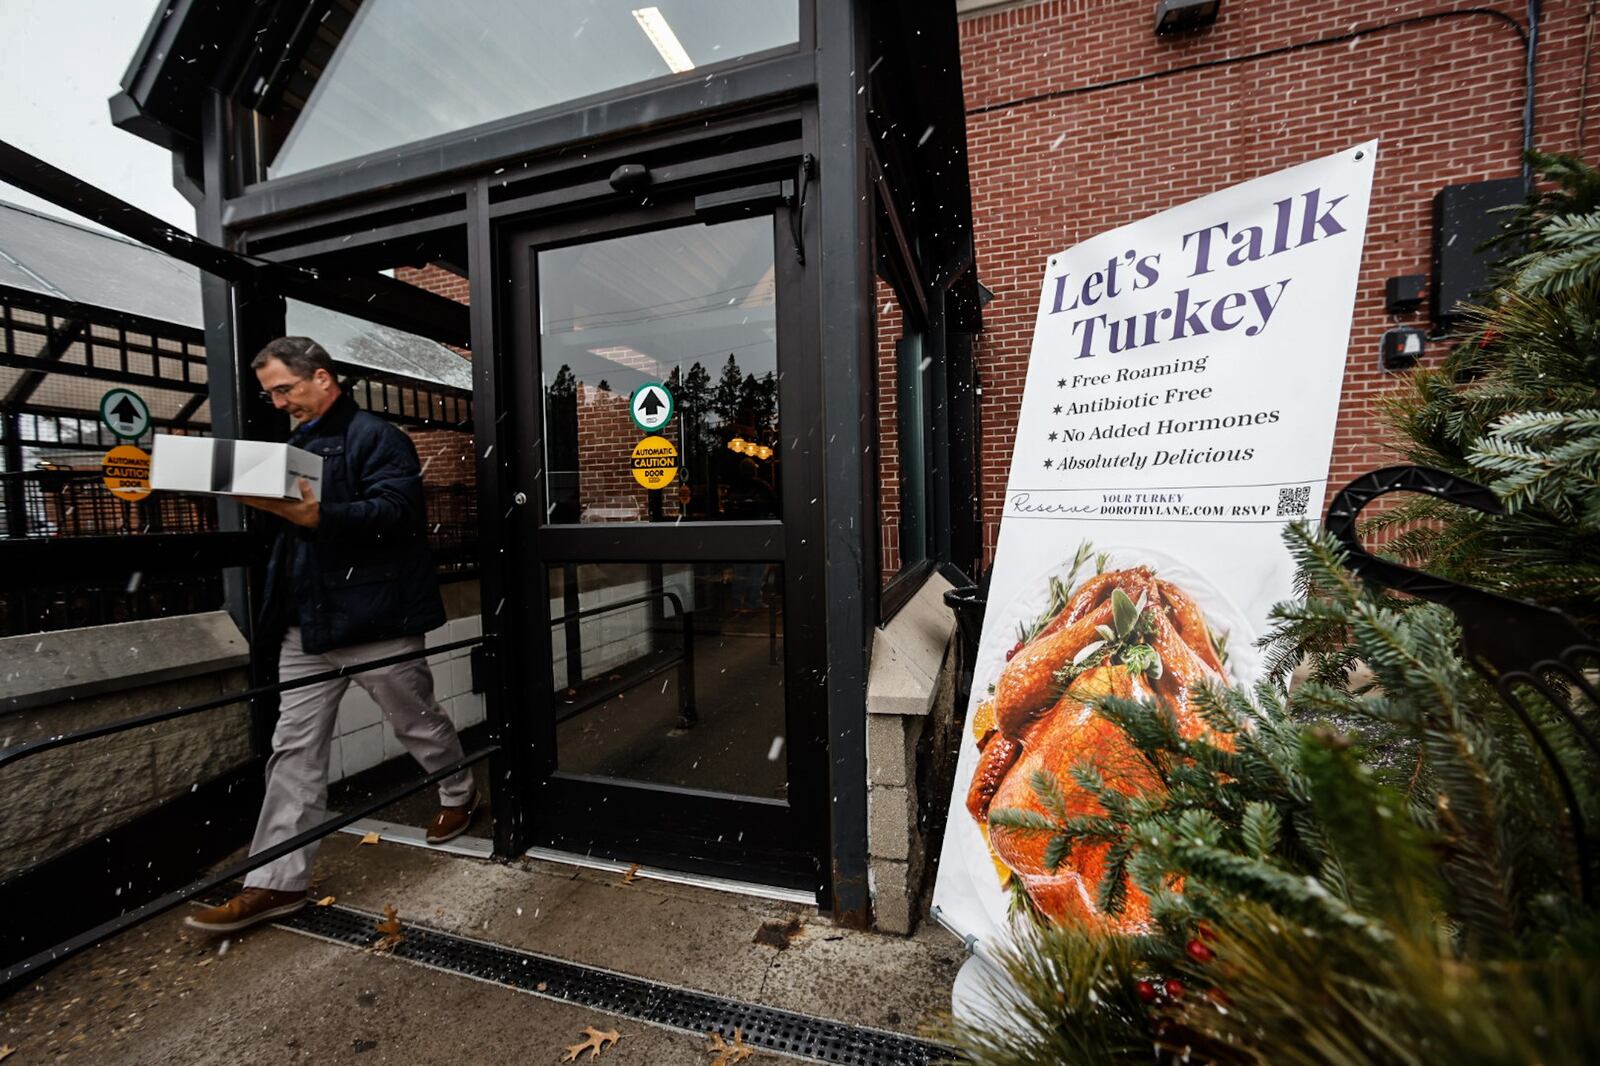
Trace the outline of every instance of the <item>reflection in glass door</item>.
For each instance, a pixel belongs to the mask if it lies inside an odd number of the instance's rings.
[[[770,217],[643,233],[538,252],[539,325],[551,522],[593,522],[769,519],[781,517],[775,271]],[[664,383],[674,402],[674,417],[659,431],[678,451],[679,472],[669,488],[655,497],[635,483],[627,462],[641,433],[630,414],[629,398],[646,382]]]
[[[807,889],[819,884],[813,796],[819,732],[811,721],[820,708],[796,691],[799,668],[788,648],[793,568],[785,565],[792,529],[783,497],[798,491],[783,467],[810,454],[795,441],[784,447],[783,419],[806,402],[783,373],[780,308],[799,271],[774,255],[778,219],[773,214],[706,224],[664,212],[658,220],[618,219],[612,235],[585,226],[529,232],[509,243],[517,300],[511,390],[522,414],[513,483],[535,489],[512,523],[519,542],[535,545],[537,563],[524,565],[520,683],[547,698],[529,701],[543,782],[528,816],[543,843],[565,849]],[[662,484],[635,472],[640,442],[675,456],[672,476]],[[632,400],[659,386],[663,404],[642,415]]]
[[[782,577],[777,563],[687,564],[572,564],[551,567],[552,655],[556,683],[557,767],[563,772],[782,801],[787,793],[781,621]]]

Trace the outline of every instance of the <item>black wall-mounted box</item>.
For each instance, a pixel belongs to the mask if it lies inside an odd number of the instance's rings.
[[[1504,252],[1498,250],[1483,250],[1481,246],[1501,231],[1505,215],[1492,213],[1495,208],[1515,205],[1523,200],[1525,187],[1520,177],[1445,186],[1434,198],[1433,270],[1431,312],[1435,324],[1442,329],[1452,325],[1460,316],[1458,305],[1482,294],[1488,288],[1490,264]]]
[[[1405,275],[1387,278],[1385,289],[1385,299],[1386,311],[1391,314],[1408,313],[1417,309],[1423,302],[1427,278],[1423,275]]]

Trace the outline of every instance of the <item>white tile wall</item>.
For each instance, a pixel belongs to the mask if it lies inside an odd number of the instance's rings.
[[[337,781],[403,754],[404,750],[383,718],[381,709],[360,686],[352,682],[341,702],[336,723],[329,769],[330,781]],[[435,696],[460,729],[483,720],[482,695],[471,696],[470,647],[449,652],[431,655],[427,659],[434,676]],[[425,646],[431,647],[481,635],[481,617],[472,616],[451,621],[425,635]]]
[[[441,695],[445,698],[457,696],[464,692],[469,692],[471,688],[471,669],[470,658],[453,658],[446,666],[448,680],[444,686],[443,693],[438,692],[439,682],[436,676],[436,695]]]
[[[482,694],[467,693],[456,697],[454,701],[455,719],[458,728],[466,728],[480,723],[485,720],[484,698]]]

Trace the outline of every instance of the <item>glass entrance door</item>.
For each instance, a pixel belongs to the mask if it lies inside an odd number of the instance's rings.
[[[821,511],[804,503],[813,447],[794,427],[809,424],[812,399],[792,361],[798,258],[777,253],[789,231],[780,211],[705,223],[685,204],[519,231],[506,242],[513,293],[506,381],[511,483],[524,501],[510,517],[520,602],[512,626],[513,691],[525,695],[540,785],[526,813],[535,840],[553,847],[752,881],[818,890],[823,819],[812,782],[824,779],[820,672],[795,634],[810,629],[811,584],[786,563]]]

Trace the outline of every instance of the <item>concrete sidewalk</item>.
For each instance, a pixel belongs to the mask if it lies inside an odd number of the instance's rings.
[[[0,1044],[18,1049],[5,1065],[56,1061],[112,1064],[341,1062],[396,1063],[557,1062],[587,1024],[623,1037],[600,1057],[600,1063],[702,1063],[711,1061],[702,1038],[272,928],[260,928],[224,942],[186,931],[180,910],[73,959],[0,1004]],[[317,893],[370,913],[394,905],[401,921],[713,994],[864,1026],[928,1037],[948,1009],[950,987],[963,956],[956,939],[929,924],[915,938],[901,939],[837,928],[809,907],[543,862],[504,865],[391,843],[360,845],[352,835],[335,835],[319,855]],[[769,932],[759,944],[755,935],[767,922],[797,930],[783,937]],[[748,1062],[781,1058],[763,1051]]]

